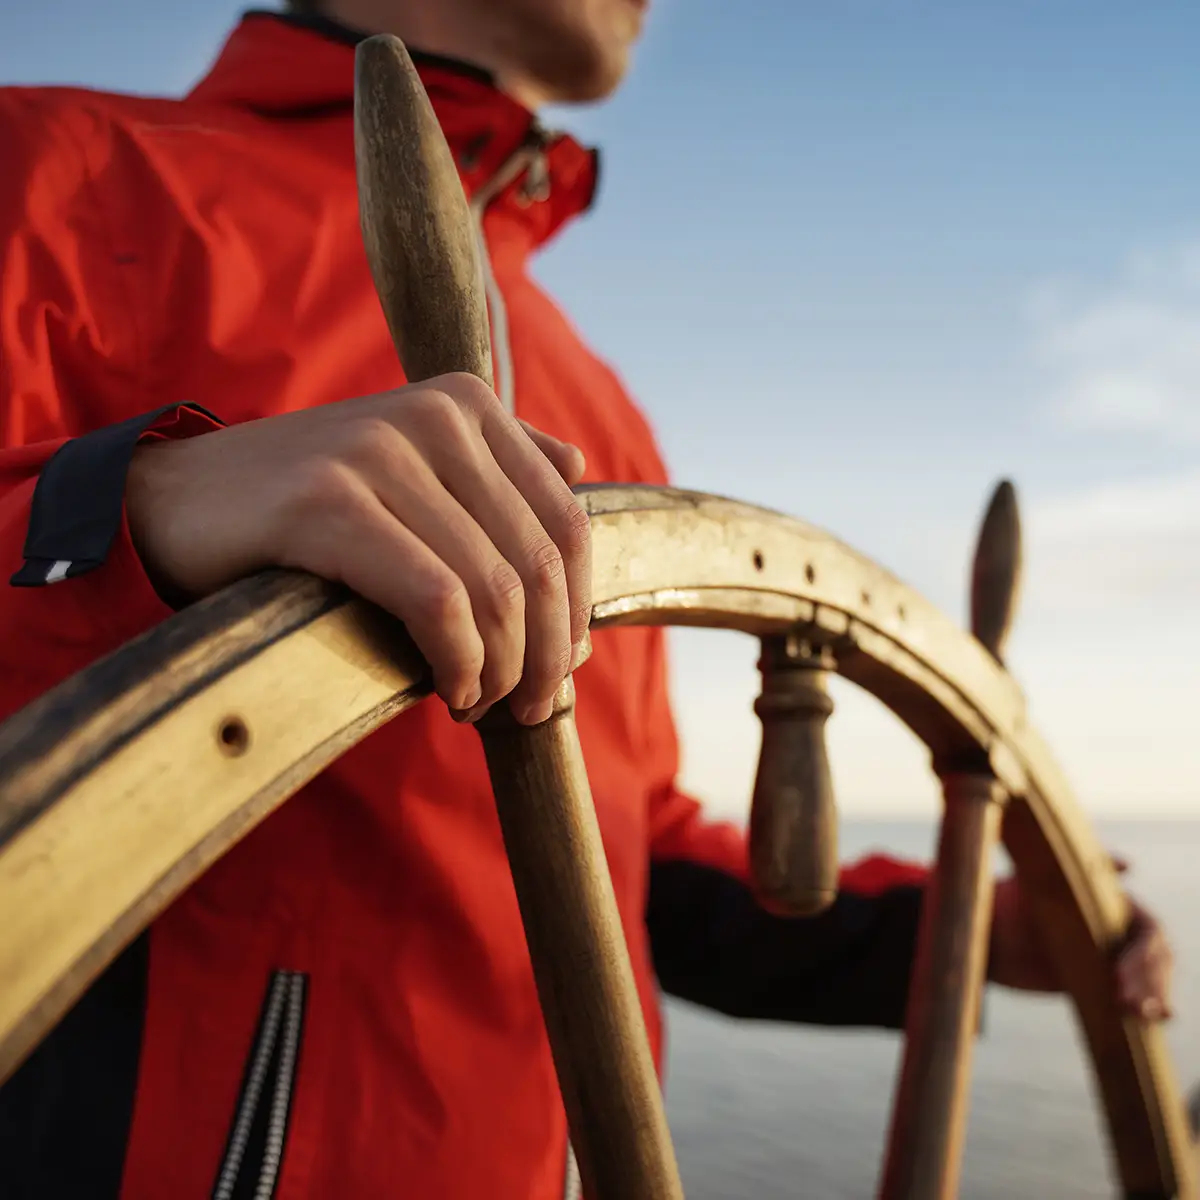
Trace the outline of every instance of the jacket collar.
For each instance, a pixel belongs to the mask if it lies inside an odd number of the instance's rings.
[[[598,176],[598,155],[568,136],[546,131],[530,111],[498,89],[488,73],[471,65],[409,49],[456,160],[469,197],[489,186],[513,155],[527,145],[540,149],[538,169],[522,172],[489,203],[489,211],[499,209],[520,226],[529,251],[544,243],[568,220],[592,207]],[[212,68],[187,97],[192,102],[240,108],[272,120],[285,121],[353,115],[354,48],[365,35],[324,18],[250,10],[233,29]]]

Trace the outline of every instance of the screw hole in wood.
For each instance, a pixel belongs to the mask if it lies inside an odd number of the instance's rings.
[[[217,734],[218,745],[222,753],[232,757],[240,756],[248,749],[250,738],[248,727],[242,717],[230,716],[221,722]]]
[[[757,572],[761,572],[764,568],[765,562],[764,557],[761,551],[755,550],[752,557],[754,568]]]

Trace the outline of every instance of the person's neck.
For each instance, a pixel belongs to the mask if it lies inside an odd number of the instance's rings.
[[[347,28],[367,34],[390,33],[426,53],[470,64],[487,72],[500,89],[534,113],[552,99],[531,79],[524,77],[502,58],[486,31],[475,26],[467,27],[457,17],[453,5],[417,0],[327,0],[321,11],[322,16]]]

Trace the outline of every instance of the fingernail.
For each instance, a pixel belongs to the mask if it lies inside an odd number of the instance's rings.
[[[466,712],[472,709],[479,703],[482,693],[480,681],[476,681],[468,691],[463,695],[460,711]]]
[[[451,709],[451,716],[457,723],[475,723],[483,717],[489,710],[491,705],[477,702],[469,707],[461,709]]]
[[[573,644],[571,654],[569,669],[569,673],[573,673],[579,666],[582,658],[583,650],[583,645],[582,640]]]
[[[553,707],[552,701],[535,703],[524,706],[513,713],[519,723],[529,726],[538,725],[549,719],[552,713]]]

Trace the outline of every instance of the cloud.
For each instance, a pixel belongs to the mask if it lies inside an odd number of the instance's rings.
[[[1049,412],[1063,428],[1099,432],[1140,434],[1200,441],[1200,241],[1131,255],[1114,281],[1098,293],[1084,294],[1071,286],[1051,285],[1039,289],[1031,305],[1037,359],[1050,376]]]
[[[1106,284],[1096,289],[1075,283],[1043,285],[1030,303],[1034,356],[1045,380],[1043,412],[1059,430],[1100,439],[1119,453],[1132,437],[1168,452],[1175,465],[1154,474],[1115,479],[1102,477],[1067,494],[1034,494],[1026,515],[1030,609],[1060,616],[1071,606],[1080,612],[1144,611],[1147,602],[1175,612],[1200,600],[1200,382],[1200,240],[1144,249],[1129,255]]]
[[[1122,608],[1143,613],[1150,602],[1163,617],[1184,610],[1193,612],[1200,599],[1200,470],[1165,477],[1104,484],[1031,504],[1026,515],[1028,606],[1032,613],[1059,615],[1068,610],[1098,615]]]

